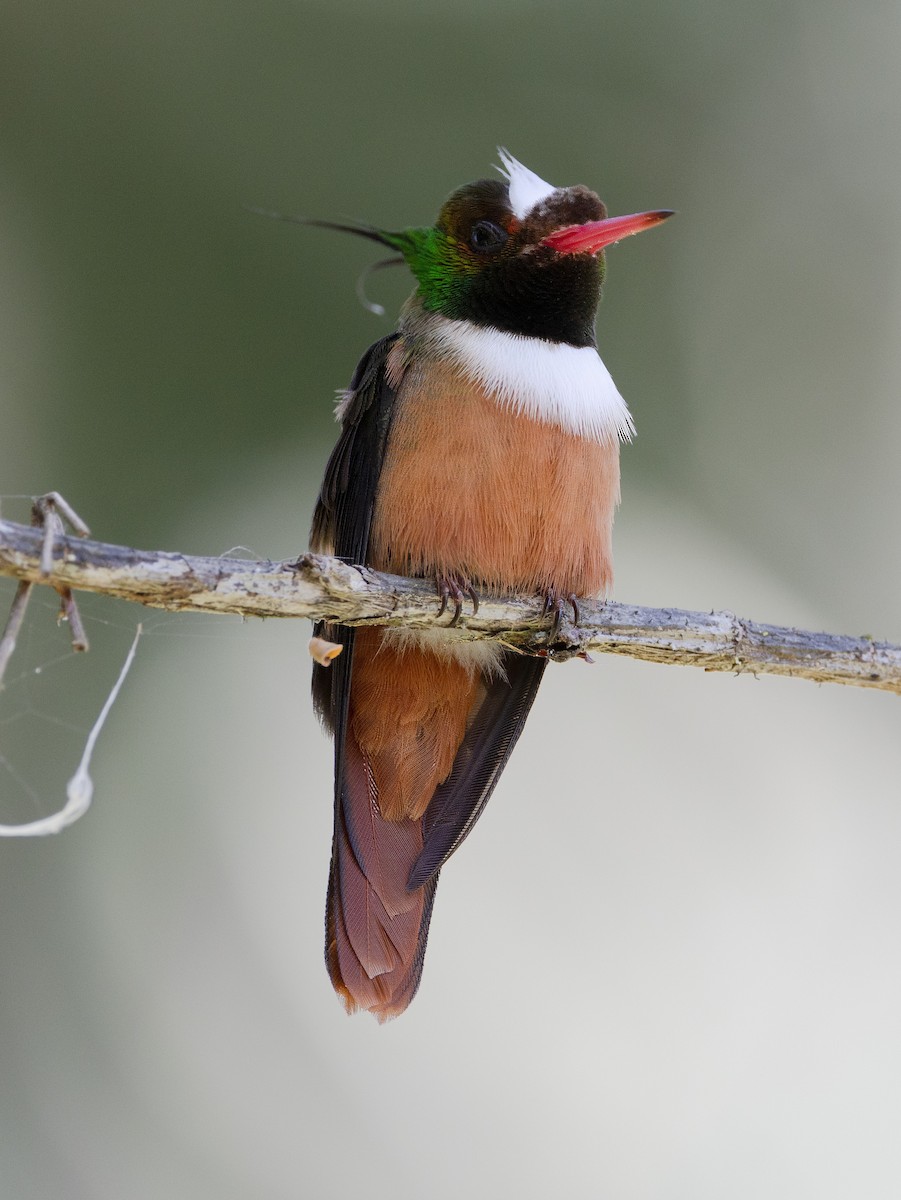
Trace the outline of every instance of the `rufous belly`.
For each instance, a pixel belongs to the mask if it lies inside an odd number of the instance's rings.
[[[496,591],[545,591],[589,597],[606,591],[612,583],[611,535],[614,512],[619,499],[619,448],[616,440],[601,444],[518,414],[461,377],[450,365],[433,361],[424,366],[411,364],[400,387],[379,487],[370,542],[370,563],[379,569],[416,576],[441,574],[462,576],[477,586]]]

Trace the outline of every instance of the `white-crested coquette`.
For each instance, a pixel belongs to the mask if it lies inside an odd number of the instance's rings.
[[[634,433],[630,414],[596,349],[595,319],[604,271],[604,248],[671,215],[663,210],[609,219],[600,197],[584,186],[556,188],[501,150],[502,176],[465,185],[449,196],[433,226],[390,232],[370,227],[311,222],[357,233],[399,252],[417,281],[395,331],[368,349],[339,405],[342,433],[328,464],[313,524],[311,548],[385,571],[434,579],[450,623],[483,591],[538,593],[557,623],[566,604],[606,593],[612,582],[611,530],[619,493],[619,443]],[[333,984],[349,1010],[366,1009],[383,1021],[405,1010],[419,984],[438,872],[477,821],[520,735],[548,659],[519,654],[491,641],[464,641],[440,628],[425,632],[325,626],[318,633],[345,646],[329,668],[314,666],[315,705],[335,739],[335,825],[326,919],[326,960]]]

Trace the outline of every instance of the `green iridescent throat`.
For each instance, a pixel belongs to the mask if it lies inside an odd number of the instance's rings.
[[[460,250],[456,242],[436,226],[403,230],[397,233],[382,232],[383,241],[400,252],[417,281],[420,298],[425,309],[449,316],[456,315],[467,290],[467,281],[478,272],[478,264]]]

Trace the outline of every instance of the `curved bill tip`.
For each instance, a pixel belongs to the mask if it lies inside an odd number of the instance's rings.
[[[623,238],[646,230],[674,215],[674,210],[656,210],[631,215],[609,218],[566,227],[555,231],[543,239],[541,244],[549,246],[559,253],[596,253],[605,247],[614,244]]]

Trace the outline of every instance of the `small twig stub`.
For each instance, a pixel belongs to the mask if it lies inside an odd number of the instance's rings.
[[[325,667],[330,666],[333,660],[342,653],[344,647],[340,644],[329,641],[320,637],[312,637],[308,644],[309,653],[316,663]]]
[[[35,499],[32,506],[31,523],[33,527],[41,530],[40,560],[38,580],[21,577],[0,642],[0,685],[9,661],[15,649],[34,582],[49,582],[53,571],[54,548],[57,540],[65,537],[64,517],[79,536],[88,536],[89,528],[59,493],[51,492]],[[61,597],[61,618],[69,623],[73,649],[77,651],[87,651],[88,641],[75,599],[69,585],[55,585]]]

